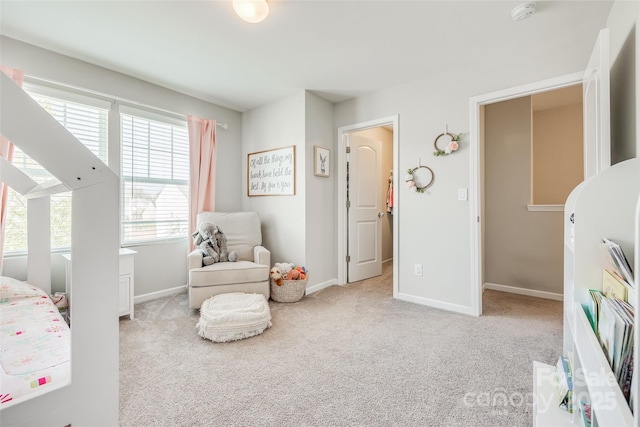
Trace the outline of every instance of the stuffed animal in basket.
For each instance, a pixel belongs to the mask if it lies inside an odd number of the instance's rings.
[[[294,268],[285,275],[285,280],[305,280],[307,276],[307,271],[305,267],[304,267],[299,266]]]
[[[276,263],[275,262],[274,267],[278,268],[283,276],[283,277],[294,268],[294,264],[292,263]]]
[[[207,266],[219,262],[224,262],[229,261],[233,262],[237,261],[238,257],[237,253],[233,250],[230,254],[227,249],[227,241],[226,237],[218,227],[211,223],[206,222],[201,224],[198,230],[192,234],[194,245],[200,249],[203,255],[203,265]]]
[[[290,271],[289,271],[286,276],[286,280],[300,280],[300,273],[298,270],[294,269]]]
[[[283,276],[280,269],[277,267],[273,267],[270,271],[270,277],[273,282],[278,286],[282,286],[283,280]]]

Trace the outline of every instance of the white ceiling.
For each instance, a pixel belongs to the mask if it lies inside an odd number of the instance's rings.
[[[570,55],[585,65],[599,29],[605,27],[612,1],[538,1],[538,12],[527,20],[515,22],[510,19],[510,10],[523,1],[393,1],[269,0],[271,11],[267,20],[259,24],[248,24],[236,17],[229,1],[62,1],[0,0],[0,34],[136,77],[240,111],[256,107],[303,89],[311,90],[334,103],[369,92],[409,82],[420,78],[444,76],[451,67],[469,69],[469,78],[473,78],[474,66],[492,61],[498,64],[525,64],[533,58],[540,64]],[[509,72],[502,65],[495,72]]]

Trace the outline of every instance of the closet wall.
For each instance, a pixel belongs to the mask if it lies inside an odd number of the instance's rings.
[[[562,294],[562,284],[562,212],[529,212],[527,206],[530,202],[531,178],[531,97],[523,98],[486,105],[485,110],[485,247],[484,259],[485,283],[489,284]]]

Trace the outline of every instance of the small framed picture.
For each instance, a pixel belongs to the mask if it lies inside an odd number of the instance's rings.
[[[318,146],[314,146],[314,175],[322,177],[330,177],[330,150],[326,148]]]

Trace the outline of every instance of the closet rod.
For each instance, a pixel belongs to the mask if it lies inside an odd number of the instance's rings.
[[[69,89],[80,93],[81,94],[90,94],[111,102],[118,102],[138,106],[158,112],[165,113],[181,119],[186,120],[187,116],[176,112],[152,106],[128,99],[116,96],[106,94],[101,92],[79,87],[42,78],[25,74],[24,77],[25,81],[32,83],[39,83],[44,84],[50,87]],[[227,123],[220,123],[216,121],[216,126],[226,130],[230,127]]]

